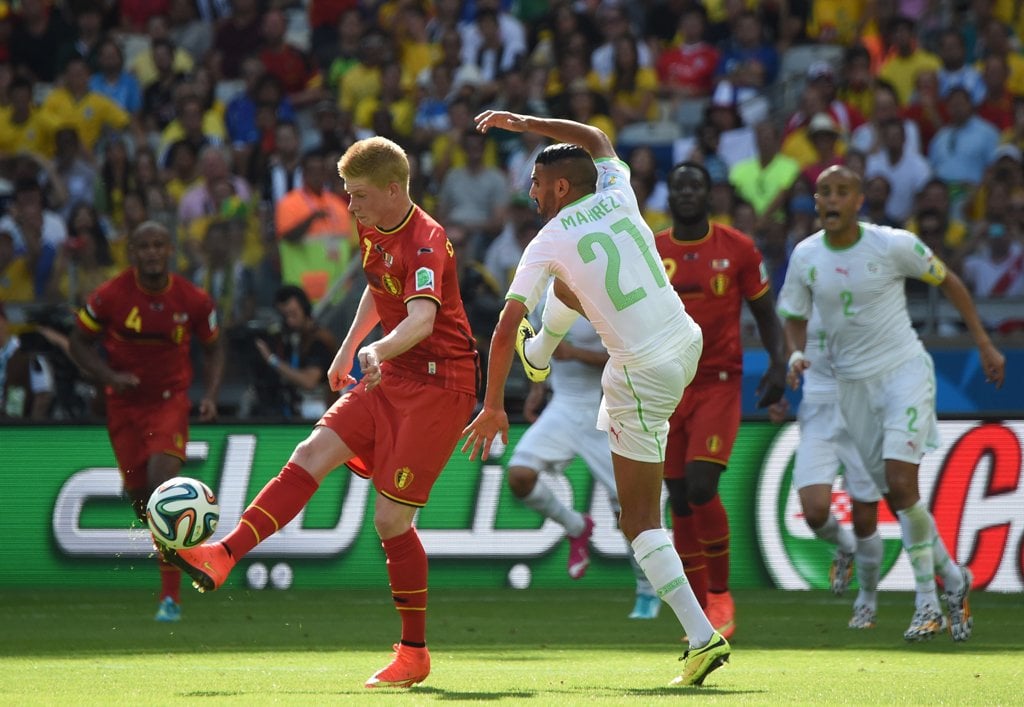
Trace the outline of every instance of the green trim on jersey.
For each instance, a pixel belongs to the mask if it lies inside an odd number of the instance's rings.
[[[862,240],[864,233],[864,224],[858,221],[858,236],[856,241],[848,246],[840,247],[836,247],[831,244],[830,245],[828,233],[824,232],[822,240],[826,248],[834,252],[841,252],[846,251],[856,246]]]
[[[574,206],[578,204],[596,194],[596,192],[592,192],[584,196],[571,203],[567,204],[560,209],[559,212],[560,213],[564,210]]]
[[[525,305],[526,303],[526,297],[521,295],[510,292],[506,294],[505,300],[511,300],[519,302]]]
[[[603,157],[594,159],[594,163],[597,164],[608,161],[614,161],[620,163],[628,169],[629,167],[628,163],[624,160],[616,156],[617,157]]]
[[[807,318],[788,311],[780,307],[777,309],[777,313],[781,316],[787,319],[798,320],[803,321],[807,321]]]

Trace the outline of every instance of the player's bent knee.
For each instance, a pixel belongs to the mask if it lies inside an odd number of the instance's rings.
[[[527,467],[516,466],[508,468],[508,484],[510,489],[517,498],[524,498],[532,492],[538,480],[538,473],[534,470]]]
[[[669,502],[673,514],[677,516],[688,516],[692,514],[692,511],[687,500],[687,486],[686,479],[665,479],[665,483],[668,490]]]
[[[802,507],[805,521],[811,529],[818,529],[826,524],[830,510],[828,506],[812,505],[809,504]]]

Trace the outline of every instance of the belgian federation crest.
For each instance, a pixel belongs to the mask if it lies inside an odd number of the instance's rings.
[[[397,490],[403,490],[409,487],[413,481],[414,475],[409,467],[401,467],[395,471],[394,478],[394,484]]]

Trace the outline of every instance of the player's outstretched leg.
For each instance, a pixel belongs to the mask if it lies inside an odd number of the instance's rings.
[[[384,668],[378,671],[366,681],[365,687],[370,688],[394,687],[401,688],[407,688],[421,682],[427,678],[430,672],[430,654],[426,647],[414,647],[399,643],[392,646],[394,651],[391,662]]]

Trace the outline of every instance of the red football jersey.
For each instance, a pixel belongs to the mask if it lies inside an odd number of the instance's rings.
[[[414,206],[405,221],[394,230],[386,231],[358,224],[362,264],[385,335],[408,316],[407,301],[420,297],[434,300],[439,306],[431,335],[403,354],[384,363],[383,368],[391,368],[397,373],[423,382],[473,394],[477,393],[477,349],[461,299],[453,247],[440,224],[418,206]]]
[[[720,380],[723,374],[741,375],[743,354],[740,326],[741,307],[744,301],[756,299],[769,291],[770,285],[761,254],[751,238],[737,229],[713,223],[708,235],[696,241],[681,241],[673,238],[671,228],[656,235],[656,244],[672,284],[682,300],[687,312],[702,327],[704,347],[695,380]]]
[[[187,390],[191,382],[193,373],[189,354],[191,337],[207,342],[214,340],[219,333],[214,302],[204,291],[179,276],[171,274],[169,286],[158,292],[146,291],[139,283],[134,269],[129,269],[98,287],[90,296],[85,307],[79,311],[78,325],[88,332],[101,332],[110,367],[116,371],[134,373],[140,380],[140,385],[134,390],[118,396],[126,401],[148,401],[168,397],[171,393]]]

